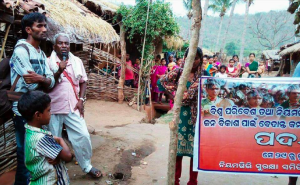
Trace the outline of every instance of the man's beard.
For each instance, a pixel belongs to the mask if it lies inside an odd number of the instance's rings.
[[[36,35],[32,35],[32,38],[37,41],[46,41],[47,37],[38,36]]]

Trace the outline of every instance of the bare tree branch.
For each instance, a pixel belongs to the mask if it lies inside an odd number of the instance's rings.
[[[286,28],[289,23],[289,14],[285,12],[274,12],[267,16],[266,15],[262,15],[254,17],[253,22],[253,26],[251,26],[252,34],[257,38],[259,42],[262,46],[270,49],[274,49],[280,45],[280,44],[289,40],[293,38],[294,37],[294,33],[289,30],[286,30]]]

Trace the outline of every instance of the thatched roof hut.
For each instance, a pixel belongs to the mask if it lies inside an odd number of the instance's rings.
[[[86,6],[89,10],[93,12],[99,16],[103,17],[112,18],[115,14],[119,6],[116,5],[112,3],[102,0],[77,0]]]
[[[286,74],[290,76],[292,76],[296,67],[300,60],[300,43],[298,42],[295,43],[293,43],[285,45],[280,48],[279,55],[283,58],[281,59],[282,63],[282,66],[280,71],[282,76]]]
[[[289,55],[287,54],[295,53],[300,51],[300,43],[296,43],[296,44],[286,47],[283,47],[285,48],[281,51],[279,53],[280,56]]]
[[[47,12],[49,16],[49,24],[50,22],[49,31],[49,37],[54,36],[58,32],[64,32],[69,34],[73,43],[81,43],[83,42],[88,43],[101,43],[108,44],[114,42],[119,42],[119,36],[115,31],[110,24],[103,20],[101,18],[90,11],[80,3],[74,0],[55,1],[47,0],[40,0],[47,8]]]
[[[0,12],[5,12],[0,15],[5,14],[12,16],[12,24],[16,19],[11,15],[16,15],[20,20],[24,14],[35,12],[40,12],[45,14],[48,18],[48,39],[51,40],[56,33],[63,32],[68,33],[71,39],[71,43],[102,43],[107,44],[115,42],[119,42],[119,36],[110,24],[105,21],[100,17],[89,10],[80,3],[74,0],[61,0],[57,1],[47,0],[39,0],[31,1],[27,2],[22,0],[17,1],[15,0],[0,0]]]
[[[265,60],[268,59],[276,60],[276,61],[280,60],[280,56],[278,55],[278,51],[280,50],[266,50],[262,52],[262,55]]]

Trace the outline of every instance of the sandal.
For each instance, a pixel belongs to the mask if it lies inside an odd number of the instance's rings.
[[[94,178],[101,178],[102,176],[102,172],[99,170],[93,167],[92,167],[89,173],[88,174],[92,176]]]

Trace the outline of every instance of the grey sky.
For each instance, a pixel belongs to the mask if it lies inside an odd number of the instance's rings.
[[[287,0],[254,0],[254,4],[250,6],[250,13],[253,14],[259,12],[268,12],[272,10],[287,10],[287,9],[289,5],[289,1]],[[183,6],[182,0],[165,0],[166,2],[170,2],[172,6],[173,12],[178,16],[185,16],[187,13]],[[235,11],[236,14],[244,14],[245,10],[245,4],[242,0],[242,3],[240,3],[236,6]],[[114,3],[118,3],[122,2],[125,4],[135,5],[135,0],[108,0]],[[203,7],[204,5],[204,0],[201,0],[201,3]],[[211,15],[214,15],[212,11],[207,14]],[[229,14],[230,10],[229,9],[227,14]]]

